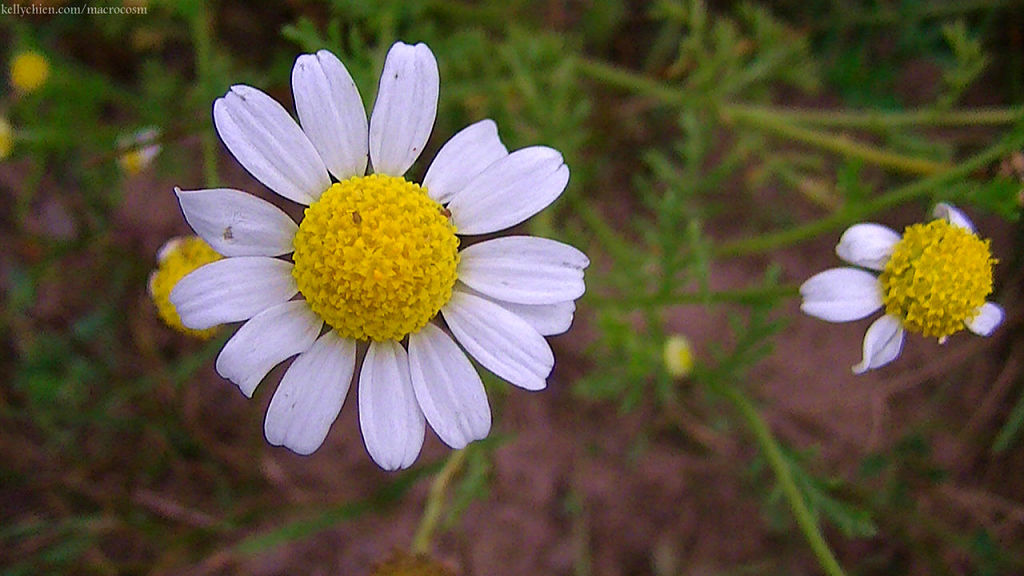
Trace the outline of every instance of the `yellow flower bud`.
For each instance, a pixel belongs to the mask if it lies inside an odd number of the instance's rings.
[[[15,90],[22,93],[30,93],[42,87],[48,79],[50,72],[48,60],[42,54],[32,51],[25,51],[17,54],[10,63],[10,81]]]
[[[663,351],[663,359],[667,371],[673,378],[684,378],[690,375],[692,371],[694,363],[693,352],[690,342],[685,336],[675,334],[666,340]]]

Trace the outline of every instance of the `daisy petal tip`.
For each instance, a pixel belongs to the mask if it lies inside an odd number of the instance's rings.
[[[532,381],[525,382],[520,385],[521,388],[528,391],[542,391],[546,389],[548,384],[546,378],[539,378]],[[550,376],[550,370],[549,373]]]
[[[436,117],[440,82],[437,62],[430,50],[423,44],[421,48],[398,42],[391,47],[386,57],[379,84],[377,97],[369,122],[369,156],[375,172],[396,176],[404,174],[418,158],[429,138]]]
[[[990,336],[995,330],[1004,320],[1005,314],[1002,308],[994,303],[987,302],[978,309],[976,316],[967,323],[967,327],[973,332],[981,336]]]
[[[223,143],[239,163],[254,177],[283,197],[305,205],[318,197],[330,184],[328,171],[313,145],[289,113],[274,99],[258,89],[243,85],[235,85],[221,98],[215,101],[213,112],[215,128]]]
[[[865,335],[863,343],[863,358],[860,363],[852,367],[853,373],[858,374],[887,365],[898,357],[901,353],[904,339],[904,331],[898,318],[888,315],[883,315],[871,324]]]
[[[274,445],[284,447],[297,454],[303,456],[309,456],[316,452],[323,444],[327,436],[318,439],[309,437],[289,438],[282,439],[280,443],[275,443],[268,438],[269,442]]]
[[[860,223],[852,226],[845,231],[835,249],[837,256],[848,263],[878,271],[883,270],[889,258],[894,247],[901,238],[900,234],[883,225],[871,223]]]
[[[973,233],[975,229],[973,224],[969,217],[963,212],[950,203],[941,202],[936,204],[933,210],[933,217],[945,219],[951,224],[967,230]]]
[[[394,341],[370,344],[365,356],[359,378],[358,402],[360,426],[366,450],[374,461],[383,469],[391,471],[406,468],[414,462],[420,453],[425,435],[425,419],[417,403],[411,380],[407,354],[401,346]]]
[[[816,274],[802,284],[799,290],[802,298],[801,310],[807,314],[831,322],[845,322],[860,319],[876,311],[883,305],[877,278],[872,274],[863,270],[852,268],[834,268]]]

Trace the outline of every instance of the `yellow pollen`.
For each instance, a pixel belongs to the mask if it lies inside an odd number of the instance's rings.
[[[444,213],[442,206],[430,198],[422,187],[399,177],[374,174],[352,178],[332,185],[320,198],[308,207],[294,239],[294,275],[300,291],[314,312],[342,336],[358,340],[399,340],[423,327],[451,297],[459,257],[456,230]]]
[[[185,327],[169,297],[172,290],[183,277],[202,266],[220,259],[221,255],[216,252],[201,238],[193,236],[192,237],[172,239],[161,249],[158,268],[149,278],[149,292],[161,318],[167,325],[185,334],[202,339],[209,339],[217,333],[218,327],[201,330],[195,330]]]
[[[10,78],[12,86],[18,91],[24,93],[32,92],[44,85],[50,73],[48,60],[42,55],[35,52],[30,51],[17,54],[10,63]]]
[[[992,290],[992,268],[996,261],[991,255],[989,240],[982,240],[969,231],[941,219],[925,224],[917,224],[907,227],[879,278],[882,289],[886,313],[900,318],[905,329],[929,337],[944,338],[964,328],[966,322],[972,320]]]

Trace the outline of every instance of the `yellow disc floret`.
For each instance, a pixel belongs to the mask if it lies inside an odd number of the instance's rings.
[[[157,270],[152,273],[149,280],[149,292],[161,318],[167,325],[185,334],[202,339],[208,339],[216,334],[217,327],[201,330],[194,330],[184,326],[170,298],[171,291],[183,277],[202,266],[220,259],[222,256],[216,252],[201,238],[193,236],[182,238],[175,238],[166,243],[158,255],[159,263]]]
[[[930,337],[944,338],[964,328],[966,322],[972,320],[992,290],[992,268],[996,261],[992,257],[988,240],[982,240],[968,230],[951,224],[945,220],[936,220],[926,224],[915,224],[906,228],[902,238],[895,246],[890,259],[879,278],[881,284],[886,313],[901,318],[904,329]]]
[[[353,178],[334,184],[307,209],[294,239],[294,275],[300,291],[314,312],[342,336],[358,340],[399,340],[423,327],[451,297],[458,261],[458,238],[444,208],[429,197],[423,188],[402,178],[376,174]]]

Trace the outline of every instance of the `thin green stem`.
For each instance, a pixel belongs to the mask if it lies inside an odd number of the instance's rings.
[[[754,304],[781,298],[793,297],[799,294],[798,287],[793,285],[783,286],[766,286],[707,292],[694,292],[678,294],[657,294],[614,297],[600,296],[588,296],[588,302],[590,306],[618,309],[655,308],[688,304],[732,303],[743,304]]]
[[[683,90],[675,87],[670,87],[659,81],[630,70],[588,58],[580,58],[575,63],[575,69],[581,73],[604,84],[651,97],[669,106],[683,106],[697,102],[686,95]]]
[[[897,111],[847,110],[829,110],[733,104],[729,107],[734,111],[747,114],[770,115],[787,122],[833,128],[881,130],[899,127],[914,126],[922,127],[953,126],[998,126],[1012,124],[1024,118],[1024,106],[1013,106],[1002,108],[982,108],[944,111],[924,109]]]
[[[212,26],[209,10],[206,1],[199,1],[196,6],[191,28],[194,46],[200,98],[205,101],[212,101],[213,95],[212,83],[213,79],[212,44],[211,30]],[[219,181],[217,165],[217,143],[212,130],[206,129],[201,132],[201,147],[202,151],[204,180],[207,188],[212,188],[218,185]]]
[[[947,164],[905,155],[856,140],[844,135],[812,129],[799,124],[813,124],[832,127],[869,128],[881,126],[928,125],[996,125],[1009,124],[1024,118],[1024,107],[953,111],[945,112],[921,110],[900,113],[824,111],[818,112],[781,108],[703,101],[704,105],[713,108],[723,120],[737,122],[831,152],[897,171],[925,175],[937,174],[949,169]],[[636,72],[591,59],[581,59],[576,62],[576,69],[583,74],[604,84],[651,97],[668,106],[683,107],[699,105],[701,101],[685,95],[684,91]]]
[[[467,449],[456,450],[450,455],[432,483],[422,518],[413,539],[410,551],[414,554],[428,554],[434,533],[440,520],[446,497],[447,489],[464,464],[466,459]]]
[[[847,157],[854,158],[879,166],[901,172],[928,175],[948,169],[949,165],[921,158],[907,156],[857,141],[844,135],[819,131],[796,125],[771,112],[745,107],[722,105],[721,110],[724,119],[734,121],[799,142]]]
[[[947,170],[902,186],[864,203],[850,206],[845,209],[804,225],[786,230],[728,242],[715,246],[715,256],[730,257],[768,252],[856,222],[875,213],[923,196],[950,182],[966,177],[1012,151],[1024,145],[1024,131],[1014,131],[995,144]]]
[[[775,475],[783,494],[790,506],[799,529],[810,546],[824,572],[829,576],[844,576],[844,572],[822,534],[816,520],[807,505],[795,482],[788,464],[785,459],[778,443],[767,424],[753,404],[735,386],[719,386],[719,391],[732,403],[746,423]]]

